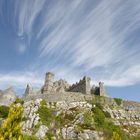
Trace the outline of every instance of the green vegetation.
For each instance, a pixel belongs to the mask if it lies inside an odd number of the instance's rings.
[[[90,111],[86,111],[84,114],[84,127],[87,128],[92,128],[94,123],[93,115]]]
[[[48,108],[46,104],[46,101],[42,100],[41,103],[40,109],[39,107],[37,114],[38,113],[39,113],[39,117],[40,117],[42,123],[48,126],[50,126],[50,125],[54,118],[53,109]]]
[[[46,101],[44,100],[41,101],[41,105],[37,112],[39,114],[41,122],[40,122],[33,128],[32,129],[33,134],[35,134],[37,129],[39,128],[41,124],[42,124],[46,125],[49,129],[46,134],[46,137],[42,139],[38,139],[37,137],[33,136],[22,136],[21,132],[20,123],[22,121],[28,119],[26,118],[22,118],[23,107],[22,106],[24,102],[24,101],[18,98],[16,100],[13,104],[11,104],[10,108],[6,106],[0,106],[0,117],[5,118],[6,118],[0,129],[0,140],[53,140],[55,135],[55,131],[54,130],[63,128],[65,125],[70,126],[75,119],[76,115],[80,113],[83,114],[83,121],[75,125],[75,132],[77,133],[81,132],[85,129],[95,130],[103,133],[104,140],[140,140],[140,137],[132,136],[123,131],[122,127],[114,124],[111,117],[109,113],[104,111],[103,108],[103,101],[101,105],[100,100],[104,101],[103,97],[96,97],[97,100],[93,99],[94,100],[90,103],[93,105],[92,110],[80,110],[79,108],[75,107],[72,108],[68,111],[64,111],[62,112],[58,115],[55,114],[55,109],[48,107]],[[118,104],[116,105],[121,105],[122,101],[121,99],[115,98],[114,97],[114,101]],[[135,130],[130,130],[133,132],[136,130],[132,127]],[[124,128],[129,126],[123,126],[123,128]]]
[[[7,118],[9,111],[9,107],[7,106],[2,105],[1,107],[0,105],[0,118]]]
[[[132,136],[130,140],[140,140],[140,136]]]
[[[121,140],[121,139],[120,135],[116,132],[113,132],[113,136],[112,136],[111,140]]]
[[[24,101],[20,98],[16,98],[16,101],[15,99],[14,104],[18,104],[18,103],[22,105],[24,104]]]
[[[122,102],[122,99],[118,98],[114,98],[114,100],[118,106],[120,106]]]
[[[103,126],[105,122],[104,123],[105,119],[105,116],[102,110],[97,106],[96,107],[92,109],[93,113],[94,113],[94,117],[95,125],[98,127],[102,127]]]
[[[38,137],[32,136],[26,136],[26,135],[22,138],[25,140],[42,140],[37,138]]]
[[[23,140],[23,138],[21,132],[20,123],[22,119],[22,115],[23,109],[21,105],[22,104],[18,104],[12,103],[14,104],[11,104],[8,116],[5,120],[0,129],[0,140]]]
[[[41,106],[46,106],[47,104],[45,100],[43,100],[40,102]]]
[[[111,119],[109,114],[108,113],[103,111],[103,108],[99,102],[97,103],[96,101],[94,108],[93,106],[92,111],[94,115],[93,115],[95,123],[95,126],[96,130],[102,131],[104,134],[105,139],[108,140],[108,139],[115,140],[128,140],[128,136],[126,134],[122,129],[121,127],[114,124]]]

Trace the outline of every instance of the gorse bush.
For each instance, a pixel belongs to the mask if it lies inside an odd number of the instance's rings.
[[[120,135],[116,132],[113,132],[113,136],[112,136],[111,140],[121,140],[121,139]]]
[[[22,133],[21,135],[20,121],[21,123],[23,109],[21,105],[19,104],[12,104],[10,107],[9,113],[8,116],[2,125],[0,129],[0,140],[23,140]]]
[[[2,105],[1,107],[0,105],[0,118],[7,118],[9,111],[9,107],[7,106]]]

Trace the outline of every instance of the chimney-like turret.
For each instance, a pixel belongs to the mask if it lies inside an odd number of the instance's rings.
[[[106,94],[104,84],[103,82],[99,82],[99,95],[102,96],[106,96]]]
[[[85,75],[84,79],[85,77],[85,87],[86,85],[85,90],[86,95],[87,94],[91,94],[91,84],[90,86],[91,78],[90,77],[86,77]]]
[[[43,87],[42,90],[43,93],[47,93],[52,91],[53,89],[54,78],[54,74],[50,72],[47,72],[45,78],[45,82]]]
[[[25,95],[24,93],[25,96],[29,95],[33,93],[33,89],[32,88],[28,83],[25,91]]]

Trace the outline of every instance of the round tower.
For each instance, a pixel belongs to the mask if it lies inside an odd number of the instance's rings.
[[[51,92],[53,89],[54,78],[54,74],[50,72],[47,72],[45,78],[45,82],[43,88],[43,93],[46,92]]]

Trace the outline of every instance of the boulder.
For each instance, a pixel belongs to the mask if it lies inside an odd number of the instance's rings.
[[[46,133],[47,133],[48,129],[45,125],[41,125],[35,135],[37,137],[41,138],[45,137]]]
[[[16,93],[13,88],[14,87],[11,87],[3,91],[0,91],[0,105],[7,105],[8,106],[9,105],[16,100],[17,96],[16,97]]]

